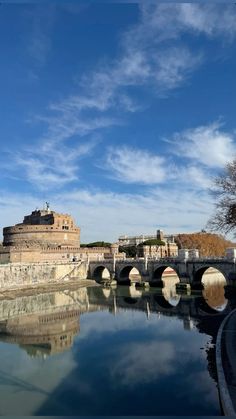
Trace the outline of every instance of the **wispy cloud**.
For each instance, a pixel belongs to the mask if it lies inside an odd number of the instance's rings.
[[[49,105],[47,116],[43,115],[37,118],[48,125],[48,131],[47,136],[65,140],[76,134],[82,136],[92,131],[117,123],[117,111],[135,112],[143,107],[127,92],[127,87],[132,86],[156,87],[156,93],[159,95],[181,86],[190,75],[201,63],[203,59],[202,51],[190,51],[189,47],[181,41],[180,34],[190,30],[195,35],[202,33],[209,37],[235,33],[235,26],[231,16],[231,8],[227,6],[223,13],[219,5],[215,9],[211,6],[184,4],[140,4],[140,18],[138,23],[124,33],[121,38],[121,52],[117,58],[104,64],[100,64],[89,74],[81,78],[79,87],[76,93]],[[93,116],[88,115],[89,110],[93,112]],[[168,44],[165,43],[168,37]]]
[[[198,53],[194,55],[188,49],[181,47],[171,47],[173,48],[167,49],[158,56],[156,62],[157,65],[156,72],[154,75],[158,85],[158,90],[167,90],[175,88],[182,84],[188,78],[192,71],[198,67],[202,61],[202,54]]]
[[[80,116],[82,112],[91,110],[103,113],[116,109],[128,111],[138,110],[139,106],[133,102],[133,98],[127,94],[126,88],[130,86],[152,86],[156,84],[158,94],[158,89],[168,91],[180,86],[201,63],[203,59],[202,51],[192,50],[180,39],[182,33],[190,30],[193,36],[202,33],[208,37],[227,36],[236,34],[235,22],[232,18],[232,8],[229,4],[222,9],[221,5],[216,6],[200,4],[183,4],[161,3],[155,4],[149,2],[140,4],[140,18],[138,23],[122,34],[120,44],[120,53],[117,58],[104,64],[98,64],[95,70],[80,79],[80,88],[78,92],[65,98],[57,103],[51,103],[49,110],[57,114],[57,118],[51,114],[47,119],[48,123],[52,122],[54,126],[62,120],[61,125],[68,126],[73,125],[73,116],[80,120],[76,123],[82,124]],[[67,135],[72,134],[68,131]]]
[[[195,189],[209,189],[213,185],[214,170],[224,167],[232,158],[236,153],[236,147],[235,134],[223,130],[223,125],[217,121],[205,126],[201,126],[175,133],[169,139],[161,139],[172,146],[168,150],[168,159],[166,156],[166,150],[162,151],[157,155],[146,150],[124,146],[110,147],[107,153],[104,168],[108,172],[108,176],[125,183],[134,183],[149,186],[168,182],[168,187],[188,187],[188,185]],[[156,143],[161,144],[160,138]],[[181,158],[176,160],[176,155]]]
[[[166,177],[165,161],[164,157],[158,156],[146,151],[127,147],[127,146],[116,148],[110,148],[106,161],[106,168],[111,171],[113,176],[119,180],[127,183],[154,184],[160,183],[164,181]]]
[[[97,140],[91,140],[85,144],[81,144],[74,148],[68,147],[62,144],[58,147],[55,147],[55,142],[44,142],[37,150],[28,148],[21,152],[11,154],[11,160],[15,162],[14,167],[10,166],[10,169],[13,173],[15,169],[20,170],[20,176],[24,178],[41,190],[48,190],[52,188],[60,188],[68,183],[79,179],[79,161],[92,153],[93,149],[97,145]]]
[[[51,49],[51,33],[53,25],[55,18],[55,8],[53,4],[48,5],[48,8],[38,4],[35,4],[33,9],[29,8],[29,10],[25,13],[28,19],[31,28],[31,32],[28,37],[27,51],[29,55],[33,60],[33,64],[40,68],[44,66],[48,57],[49,53]]]
[[[144,1],[140,4],[141,10],[141,22],[133,27],[125,36],[125,42],[129,41],[130,45],[135,48],[139,45],[146,47],[147,42],[155,35],[154,42],[159,43],[169,39],[175,40],[176,38],[180,37],[182,32],[188,32],[194,35],[203,34],[210,38],[217,37],[225,38],[231,40],[236,35],[235,8],[233,3],[228,4],[212,3],[190,3],[154,2]],[[144,32],[145,36],[143,37]]]
[[[218,121],[208,125],[186,130],[182,132],[174,134],[170,142],[174,146],[175,153],[184,158],[189,159],[211,168],[219,168],[224,167],[227,162],[229,162],[236,153],[235,134],[226,132],[220,129],[221,125]]]
[[[193,161],[193,164],[187,164],[186,166],[180,165],[179,166],[175,165],[174,170],[172,170],[172,181],[174,178],[177,183],[183,187],[189,187],[191,184],[192,189],[207,190],[211,190],[213,183],[213,176],[211,171],[203,167],[196,165]]]
[[[112,374],[115,380],[120,380],[123,384],[128,386],[137,385],[137,383],[149,382],[160,379],[164,376],[167,376],[174,373],[176,368],[174,360],[175,360],[175,350],[173,345],[167,341],[152,341],[154,342],[129,344],[128,347],[123,347],[117,364],[113,367]]]

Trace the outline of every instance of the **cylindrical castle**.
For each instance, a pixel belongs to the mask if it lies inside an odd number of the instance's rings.
[[[24,217],[23,223],[17,224],[15,226],[5,227],[3,230],[3,246],[26,247],[60,247],[69,246],[78,248],[80,245],[80,228],[76,226],[71,216],[67,214],[59,214],[47,208],[46,210],[35,210],[29,215]]]

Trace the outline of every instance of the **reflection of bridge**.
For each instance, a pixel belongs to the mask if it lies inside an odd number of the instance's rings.
[[[166,316],[175,316],[182,319],[184,328],[190,328],[195,324],[201,324],[204,331],[209,324],[208,320],[212,318],[214,322],[214,329],[220,323],[226,314],[230,312],[233,306],[229,301],[223,312],[218,312],[210,307],[201,295],[197,296],[177,295],[175,300],[176,306],[172,305],[167,293],[162,290],[152,290],[148,291],[141,289],[137,290],[134,285],[130,287],[104,288],[96,286],[74,290],[68,290],[29,296],[19,297],[13,300],[6,300],[0,301],[0,341],[20,344],[31,354],[50,354],[67,349],[72,344],[75,334],[79,332],[79,321],[80,315],[87,312],[103,310],[107,309],[114,314],[121,310],[130,310],[141,311],[148,316],[152,313],[162,314]],[[211,334],[211,330],[207,330],[207,334]]]
[[[88,288],[88,297],[90,306],[98,304],[104,307],[108,307],[110,311],[115,314],[119,309],[136,310],[145,312],[147,316],[151,313],[161,313],[168,316],[176,316],[185,319],[199,319],[206,316],[220,317],[224,316],[231,311],[233,304],[229,300],[224,309],[220,312],[209,306],[201,294],[199,295],[180,295],[176,305],[172,305],[171,300],[168,300],[164,295],[162,290],[149,291],[137,290],[132,286],[130,287],[119,287],[116,289],[105,289],[100,287],[92,288]],[[104,291],[108,291],[105,294]]]
[[[221,272],[224,276],[228,285],[236,284],[236,266],[234,261],[223,259],[194,259],[180,260],[177,258],[168,258],[159,260],[147,259],[128,259],[120,261],[118,260],[90,261],[88,274],[90,278],[92,278],[99,282],[102,280],[104,270],[107,269],[111,280],[115,280],[119,283],[130,283],[130,273],[133,268],[137,269],[140,275],[139,282],[143,283],[148,282],[151,286],[160,285],[162,280],[162,275],[165,269],[169,267],[173,269],[179,277],[180,283],[186,284],[190,284],[192,288],[196,288],[200,287],[203,274],[207,269],[211,267]]]

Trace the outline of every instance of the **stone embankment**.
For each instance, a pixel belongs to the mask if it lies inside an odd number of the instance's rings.
[[[20,289],[20,290],[35,287],[49,286],[58,285],[67,281],[72,282],[76,280],[82,280],[87,278],[87,263],[83,261],[76,262],[64,262],[26,263],[9,263],[0,265],[0,294],[5,291],[15,290]]]
[[[218,381],[219,394],[224,415],[229,416],[236,416],[236,344],[235,346],[236,339],[236,308],[225,318],[221,325],[217,336],[216,349],[216,358]]]

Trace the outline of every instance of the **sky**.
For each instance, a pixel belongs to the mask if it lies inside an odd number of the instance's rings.
[[[236,63],[236,3],[203,2],[189,3],[154,2],[147,0],[142,2],[55,1],[2,1],[0,6],[0,149],[0,228],[22,222],[24,216],[37,208],[43,208],[45,201],[50,202],[50,208],[58,212],[70,213],[81,228],[81,238],[83,243],[99,240],[116,241],[120,235],[154,234],[158,228],[167,233],[196,232],[206,228],[207,221],[214,212],[214,200],[211,191],[214,179],[236,155],[236,90],[235,85]]]

